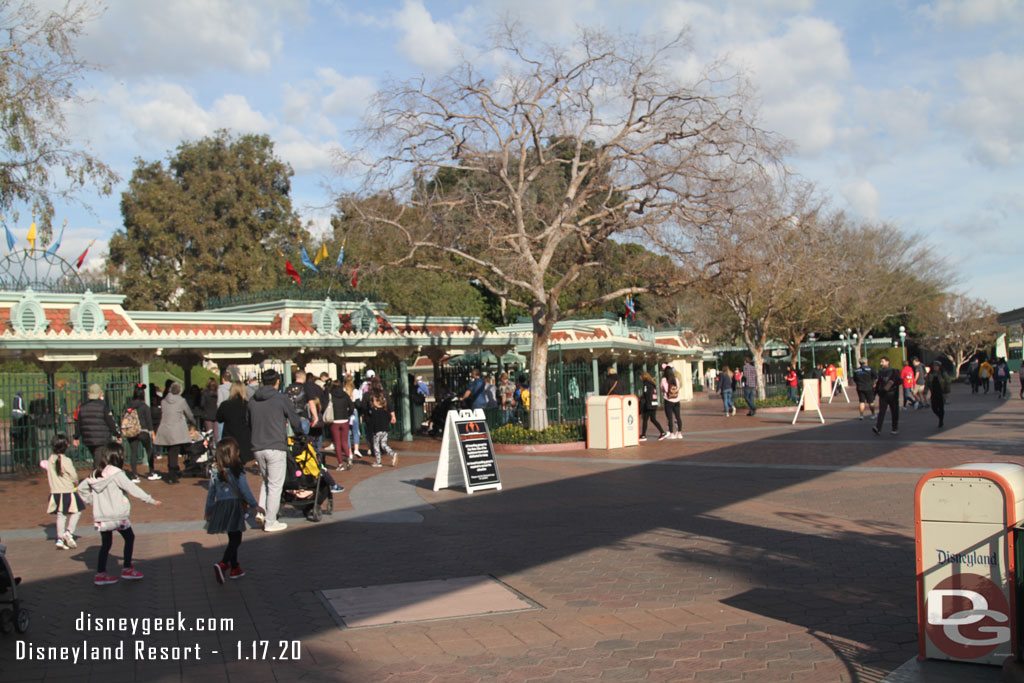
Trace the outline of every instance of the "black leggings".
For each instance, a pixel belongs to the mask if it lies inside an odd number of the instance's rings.
[[[656,409],[648,411],[644,411],[642,417],[642,427],[641,436],[646,436],[648,424],[648,421],[658,429],[659,435],[665,433],[665,431],[657,419],[657,414]]]
[[[238,568],[239,564],[237,555],[242,539],[242,531],[228,531],[228,544],[224,552],[221,562],[229,565],[233,568]]]
[[[98,573],[105,573],[106,569],[109,552],[112,546],[113,536],[113,531],[101,531],[100,533],[102,542],[98,558]],[[129,568],[133,566],[132,562],[132,558],[135,536],[132,528],[118,530],[124,541],[123,568]]]
[[[179,454],[181,454],[187,446],[187,444],[176,444],[167,447],[168,465],[168,478],[176,480],[180,475],[180,471],[178,461]]]
[[[665,404],[665,410],[668,432],[673,433],[682,431],[682,427],[680,413],[680,407],[679,402],[667,401],[666,399]]]
[[[140,457],[140,450],[144,452],[147,457],[149,470],[151,473],[154,469],[154,454],[151,436],[148,431],[143,431],[136,437],[127,439],[127,443],[126,454],[130,460],[131,473],[137,474],[137,468]]]

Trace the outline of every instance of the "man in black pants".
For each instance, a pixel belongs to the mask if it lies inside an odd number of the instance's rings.
[[[879,407],[876,425],[871,430],[876,434],[880,434],[887,408],[891,410],[892,434],[898,434],[899,410],[899,392],[902,385],[900,374],[890,366],[889,358],[881,357],[880,368],[875,385],[875,391],[879,400]]]

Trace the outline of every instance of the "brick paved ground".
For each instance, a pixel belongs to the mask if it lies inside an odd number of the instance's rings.
[[[75,551],[59,552],[41,535],[47,528],[45,479],[38,474],[0,480],[0,530],[34,619],[25,640],[37,645],[126,643],[126,661],[68,664],[17,660],[14,635],[0,636],[0,681],[81,679],[98,680],[391,681],[687,681],[878,681],[916,654],[913,541],[913,490],[923,471],[970,461],[1017,460],[1024,454],[1024,401],[962,395],[958,386],[942,433],[929,412],[904,413],[899,436],[876,437],[845,402],[826,407],[824,427],[807,420],[791,428],[785,414],[724,418],[713,401],[699,400],[684,410],[687,438],[614,451],[500,457],[503,492],[430,491],[437,441],[407,443],[397,470],[359,467],[338,477],[349,490],[337,497],[338,510],[351,509],[350,491],[391,491],[401,483],[423,509],[421,523],[379,523],[349,519],[313,525],[299,518],[282,534],[247,533],[240,556],[249,576],[221,587],[210,570],[224,540],[195,529],[206,490],[201,482],[143,484],[166,503],[161,509],[135,503],[137,566],[148,574],[143,582],[98,588],[91,585],[99,538],[86,534]],[[528,611],[360,629],[342,629],[317,594],[319,590],[489,574],[538,605]],[[233,630],[141,635],[76,632],[75,617],[84,612],[98,616],[233,617]],[[136,638],[155,646],[200,645],[201,662],[138,662],[131,651]],[[251,655],[253,641],[269,640],[268,658],[279,653],[278,641],[301,641],[298,661],[238,661],[238,646]]]

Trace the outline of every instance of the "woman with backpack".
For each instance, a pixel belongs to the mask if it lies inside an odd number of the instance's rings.
[[[653,377],[646,370],[641,373],[642,390],[640,401],[640,408],[642,415],[642,427],[640,441],[647,441],[646,433],[649,420],[659,431],[659,441],[668,437],[668,432],[665,431],[657,420],[658,398],[658,388]]]
[[[333,420],[330,424],[329,428],[338,461],[338,470],[351,469],[353,461],[353,456],[349,444],[350,420],[354,412],[354,403],[351,393],[355,385],[349,376],[344,383],[338,382],[333,383],[330,388],[330,404],[333,408]]]
[[[149,473],[148,478],[152,480],[159,479],[160,475],[156,474],[154,467],[154,461],[153,442],[154,430],[150,407],[145,402],[146,389],[145,385],[136,385],[132,398],[127,405],[121,421],[121,434],[127,441],[127,454],[130,459],[131,475],[131,482],[136,483],[141,481],[137,471],[138,462],[142,459],[144,453],[147,458]]]
[[[726,418],[736,414],[736,407],[732,400],[734,385],[733,375],[729,365],[724,365],[717,379],[718,391],[721,395]]]
[[[679,439],[683,438],[679,404],[680,400],[679,382],[671,366],[666,363],[663,367],[663,375],[660,386],[665,408],[667,427],[670,436],[667,438]]]

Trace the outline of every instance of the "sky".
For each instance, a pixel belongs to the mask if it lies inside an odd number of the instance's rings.
[[[666,36],[688,27],[697,61],[720,58],[744,72],[757,89],[761,124],[794,141],[787,165],[828,194],[833,205],[858,219],[888,222],[927,241],[961,276],[955,290],[987,301],[1001,312],[1024,305],[1019,289],[1024,245],[1024,0],[733,0],[729,1],[529,0],[331,2],[324,0],[108,0],[106,11],[88,25],[77,45],[80,56],[99,67],[79,84],[80,101],[66,107],[71,136],[118,171],[123,180],[110,197],[81,194],[88,207],[58,205],[55,226],[69,218],[61,253],[72,260],[95,238],[90,264],[102,259],[109,236],[122,225],[118,201],[137,159],[165,160],[182,141],[196,140],[222,128],[270,135],[278,155],[293,166],[292,203],[316,233],[327,229],[332,188],[344,181],[332,165],[335,151],[355,148],[353,133],[374,90],[386,80],[438,75],[478,49],[491,27],[504,16],[514,18],[541,40],[567,43],[580,27]]]

